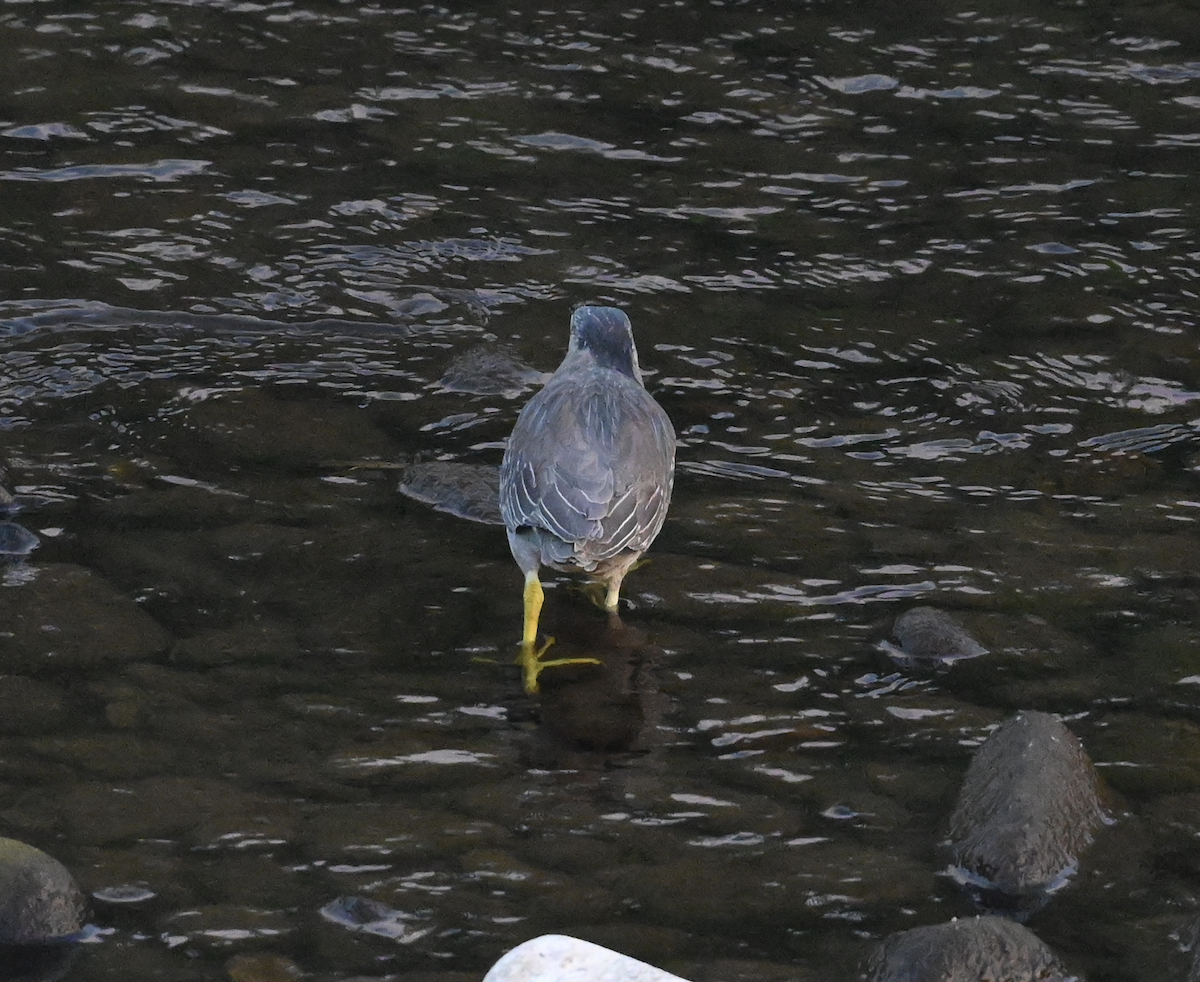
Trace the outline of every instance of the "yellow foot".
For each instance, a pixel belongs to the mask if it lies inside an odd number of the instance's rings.
[[[534,643],[522,642],[517,661],[522,666],[524,677],[524,686],[528,695],[536,694],[540,688],[538,679],[542,671],[546,668],[578,664],[602,664],[599,659],[588,657],[543,660],[543,655],[556,641],[550,636],[540,648]]]

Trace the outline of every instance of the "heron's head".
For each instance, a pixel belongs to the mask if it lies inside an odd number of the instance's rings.
[[[584,305],[573,311],[571,323],[570,351],[587,352],[597,364],[622,373],[640,382],[641,376],[630,321],[623,311],[614,307]]]

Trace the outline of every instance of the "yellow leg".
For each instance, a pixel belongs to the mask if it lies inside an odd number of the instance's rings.
[[[631,571],[638,568],[649,561],[638,558],[626,567],[615,569],[606,581],[593,581],[585,591],[596,606],[610,613],[616,612],[619,607],[620,592],[625,576]]]
[[[539,691],[538,677],[545,668],[576,664],[602,664],[596,658],[570,658],[543,660],[542,656],[554,643],[554,638],[548,637],[541,647],[537,646],[538,623],[544,598],[544,593],[535,569],[526,575],[524,594],[524,621],[523,636],[517,661],[523,668],[525,691],[531,695]]]
[[[524,592],[524,621],[522,646],[532,646],[537,641],[538,624],[544,599],[544,592],[537,575],[538,571],[534,570],[526,574]]]

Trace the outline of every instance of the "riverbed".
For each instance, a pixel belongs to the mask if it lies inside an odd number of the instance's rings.
[[[700,982],[855,979],[865,956],[890,932],[973,913],[946,869],[945,825],[974,747],[1018,709],[1052,711],[1079,737],[1105,782],[1110,819],[1072,881],[1027,926],[1091,982],[1187,977],[1200,878],[1200,638],[1196,156],[1200,143],[1200,25],[1189,5],[671,2],[619,5],[101,2],[0,3],[0,481],[39,548],[0,571],[0,831],[58,857],[92,898],[96,936],[68,979],[476,981],[511,946],[544,932],[578,935]],[[680,440],[672,512],[611,624],[564,576],[549,574],[543,627],[560,649],[604,663],[547,671],[541,695],[526,697],[513,661],[521,626],[521,579],[500,529],[428,508],[396,490],[410,464],[497,465],[518,410],[565,353],[570,310],[581,302],[621,306],[631,318],[647,386],[671,416]],[[882,645],[897,614],[919,603],[951,612],[988,653],[947,665],[899,664]],[[483,359],[525,366],[503,380],[462,381]]]

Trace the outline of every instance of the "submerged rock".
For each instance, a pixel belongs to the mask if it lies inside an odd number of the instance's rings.
[[[6,596],[6,631],[11,632],[5,649],[6,671],[52,667],[62,673],[102,663],[129,662],[147,659],[165,650],[170,640],[168,633],[131,599],[86,568],[67,564],[41,565],[36,578]]]
[[[1104,727],[1095,732],[1095,751],[1101,759],[1127,762],[1130,766],[1109,768],[1105,775],[1117,791],[1147,799],[1168,795],[1200,791],[1200,726],[1188,719],[1131,712],[1106,714]]]
[[[103,903],[117,905],[130,905],[139,904],[155,898],[157,894],[145,886],[126,884],[122,884],[98,889],[92,893],[93,898]]]
[[[966,774],[949,826],[954,877],[967,887],[981,907],[1010,910],[1023,918],[1043,905],[1051,894],[1065,885],[1105,816],[1098,797],[1095,770],[1078,739],[1054,716],[1039,712],[1023,712],[1002,724],[976,751]]]
[[[166,453],[176,458],[193,476],[227,472],[234,465],[272,468],[291,473],[303,473],[332,459],[390,459],[396,448],[360,411],[338,402],[286,398],[286,386],[271,387],[181,390],[178,405],[162,415],[165,428],[159,446]]]
[[[2,521],[0,525],[0,559],[19,559],[29,555],[40,545],[40,538],[18,523],[10,521]]]
[[[448,366],[440,382],[444,391],[469,394],[488,395],[496,394],[513,398],[532,386],[543,384],[550,374],[541,372],[522,362],[510,347],[497,344],[483,344],[468,350],[457,356]]]
[[[416,916],[392,908],[376,900],[354,896],[346,896],[338,898],[322,907],[319,912],[325,920],[353,931],[377,935],[405,944],[411,943],[425,936],[434,929],[430,926],[419,928],[415,926]]]
[[[0,837],[0,945],[34,945],[55,941],[68,940],[82,929],[85,910],[84,897],[71,874],[62,864],[44,852],[17,840]]]
[[[64,726],[73,716],[68,703],[66,690],[55,685],[21,675],[7,674],[0,678],[0,734],[18,735],[25,737],[51,732]]]
[[[305,974],[295,962],[281,955],[265,953],[235,955],[225,964],[225,970],[231,982],[290,982],[302,978]]]
[[[179,640],[171,650],[171,660],[177,664],[205,666],[285,663],[298,655],[299,644],[293,632],[278,622],[256,618],[252,620]]]
[[[603,982],[685,982],[680,978],[629,957],[592,943],[561,935],[544,935],[521,944],[504,955],[485,976],[483,982]]]
[[[892,640],[883,642],[881,648],[895,660],[903,664],[931,663],[943,664],[987,654],[988,650],[976,641],[957,620],[947,613],[932,607],[920,606],[909,609],[897,617],[892,628]]]
[[[1069,974],[1052,951],[1025,927],[1000,917],[982,916],[898,932],[886,938],[871,956],[867,968],[868,982],[1019,982],[1070,982],[1077,977]]]
[[[463,464],[451,462],[430,462],[411,465],[405,471],[398,489],[402,494],[440,511],[465,519],[491,525],[504,525],[499,508],[499,470],[496,466]]]
[[[0,982],[55,982],[67,976],[83,948],[79,944],[47,943],[34,945],[0,945]]]

